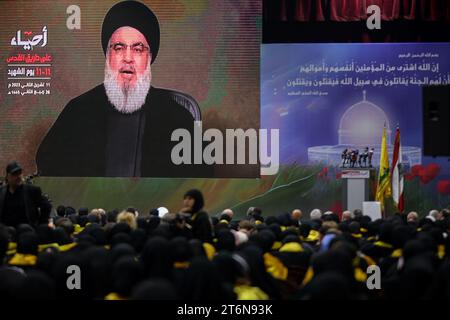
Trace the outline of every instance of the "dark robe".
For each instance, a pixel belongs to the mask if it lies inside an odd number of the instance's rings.
[[[23,210],[26,217],[26,221],[20,221],[21,223],[25,222],[31,225],[36,226],[43,223],[48,223],[48,221],[52,207],[47,197],[43,195],[41,189],[36,186],[27,184],[23,184],[20,188],[20,199]],[[5,223],[8,221],[4,221],[4,214],[9,214],[4,210],[8,210],[8,206],[5,201],[8,201],[7,191],[8,193],[8,185],[0,187],[0,223]]]
[[[212,243],[213,238],[212,235],[212,226],[210,221],[209,216],[205,211],[200,211],[194,214],[193,214],[189,222],[192,228],[193,237],[202,241],[203,242]]]
[[[151,87],[147,96],[145,103],[140,110],[130,114],[121,114],[109,103],[103,83],[89,91],[70,101],[64,109],[40,145],[36,158],[38,169],[42,176],[107,177],[128,177],[132,176],[155,177],[205,177],[212,176],[212,167],[204,165],[176,165],[172,163],[171,156],[172,149],[178,142],[171,142],[172,131],[179,128],[186,128],[191,134],[191,141],[194,137],[193,132],[194,120],[193,116],[186,106],[188,100],[193,101],[191,97],[174,91]]]

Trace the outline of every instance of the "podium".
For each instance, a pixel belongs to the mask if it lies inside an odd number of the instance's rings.
[[[374,196],[373,187],[376,182],[376,168],[342,168],[341,170],[343,182],[342,200],[343,206],[343,210],[348,210],[352,211],[356,209],[363,210],[363,202],[374,200]]]

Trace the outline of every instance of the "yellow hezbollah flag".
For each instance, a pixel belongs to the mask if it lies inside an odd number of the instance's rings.
[[[381,151],[379,172],[377,189],[376,196],[376,201],[380,201],[382,210],[384,210],[384,200],[392,195],[391,188],[391,182],[389,166],[389,159],[386,138],[386,127],[384,127],[381,147]]]

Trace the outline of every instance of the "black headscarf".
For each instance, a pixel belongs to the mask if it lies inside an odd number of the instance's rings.
[[[117,246],[115,245],[126,243],[131,245],[132,244],[132,240],[130,235],[126,233],[118,233],[114,235],[111,240],[110,243],[112,247]]]
[[[354,279],[354,269],[353,269],[351,253],[346,250],[342,249],[335,249],[320,253],[319,253],[313,257],[312,264],[314,275],[316,276],[326,272],[337,272],[349,280]]]
[[[169,252],[171,256],[172,260],[172,262],[184,262],[188,261],[192,258],[193,254],[193,251],[191,247],[186,239],[182,237],[177,237],[173,239],[172,239],[169,244]]]
[[[136,286],[133,290],[131,297],[134,300],[175,300],[180,299],[172,283],[166,279],[160,278],[153,279],[142,282]]]
[[[328,271],[313,278],[311,282],[307,286],[301,290],[299,294],[299,298],[303,300],[337,300],[352,299],[350,289],[350,287],[346,278],[337,272]]]
[[[264,251],[262,252],[268,252],[270,251],[272,247],[274,242],[276,241],[276,237],[274,233],[270,230],[263,230],[251,236],[249,240],[257,245]]]
[[[194,258],[191,263],[188,269],[182,285],[181,294],[182,298],[187,300],[202,301],[218,301],[229,300],[233,298],[233,294],[227,291],[226,288],[221,281],[216,265],[205,258]]]
[[[124,233],[129,234],[131,231],[131,229],[129,225],[125,223],[116,223],[107,233],[107,241],[110,242],[112,238],[115,234],[122,233]]]
[[[144,246],[147,239],[147,235],[145,231],[142,229],[135,229],[137,230],[133,230],[130,235],[131,239],[131,243],[137,252],[141,252]]]
[[[129,244],[125,243],[120,243],[122,244],[118,244],[112,248],[109,252],[109,256],[110,262],[111,265],[115,263],[120,257],[127,256],[133,256],[137,255],[133,247]]]
[[[112,282],[113,292],[115,292],[122,296],[129,297],[131,293],[132,288],[142,279],[144,273],[144,269],[141,263],[130,256],[124,256],[117,260],[114,265],[112,269],[111,278]]]
[[[55,284],[52,278],[51,278],[45,273],[41,271],[31,270],[27,272],[27,277],[23,279],[17,289],[17,294],[16,298],[20,300],[44,300],[55,299],[56,295]]]
[[[189,239],[189,244],[192,250],[194,258],[195,257],[206,257],[206,253],[202,243],[199,239],[191,239],[190,241]]]
[[[274,278],[266,271],[263,256],[263,251],[259,247],[252,245],[250,245],[241,250],[237,253],[242,256],[246,261],[250,269],[250,279],[253,286],[257,286],[262,290],[272,299],[279,299],[281,296],[278,288]]]
[[[106,233],[103,228],[97,227],[89,229],[88,233],[95,239],[95,243],[98,245],[102,246],[107,244],[107,237]]]
[[[115,264],[111,262],[117,260],[124,256],[133,256],[133,251],[125,249],[120,256],[119,251],[121,249],[116,247],[110,251],[100,246],[93,246],[81,252],[80,256],[86,265],[87,273],[82,276],[89,277],[88,281],[90,284],[90,296],[101,299],[107,294],[111,292],[111,283],[112,283],[110,275],[112,265]],[[110,254],[116,255],[116,259],[112,260]],[[124,254],[124,252],[129,252]]]
[[[17,253],[37,255],[38,251],[38,236],[33,232],[27,232],[20,235],[18,240],[17,247]]]
[[[217,251],[228,250],[226,251],[232,252],[234,251],[236,246],[235,243],[235,238],[232,232],[228,230],[222,230],[218,232],[217,237],[217,242],[215,246],[216,246]]]
[[[63,245],[68,244],[73,242],[70,236],[66,231],[65,229],[61,227],[58,227],[54,229],[53,234],[54,241],[59,245]]]
[[[145,269],[145,273],[150,277],[162,277],[168,279],[170,279],[173,267],[171,262],[171,258],[169,252],[169,243],[167,239],[160,237],[154,237],[149,239],[142,250],[141,259]]]
[[[191,210],[192,212],[190,213],[196,213],[200,211],[204,206],[204,199],[202,194],[200,190],[196,189],[192,189],[190,190],[189,190],[184,194],[184,198],[188,197],[188,196],[194,199],[194,204]]]
[[[236,282],[238,276],[240,276],[239,272],[239,268],[237,263],[235,259],[234,260],[230,252],[223,251],[218,253],[214,256],[213,263],[216,267],[219,273],[221,281],[229,284],[234,286]]]
[[[6,268],[0,267],[0,297],[4,300],[10,300],[17,299],[17,291],[20,286],[25,279],[26,274],[17,269],[13,268]]]

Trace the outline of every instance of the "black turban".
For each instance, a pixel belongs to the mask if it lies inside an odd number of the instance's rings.
[[[145,5],[136,1],[124,1],[119,3],[118,3],[111,8],[106,15],[102,27],[102,45],[104,53],[106,54],[108,43],[113,33],[120,27],[128,26],[139,30],[145,37],[150,46],[150,50],[152,54],[152,59],[151,63],[153,63],[158,53],[160,41],[160,31],[158,19],[154,13]]]

